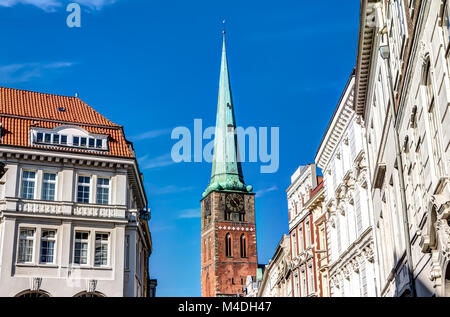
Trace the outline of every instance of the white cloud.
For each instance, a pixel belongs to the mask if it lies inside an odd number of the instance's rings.
[[[193,209],[190,209],[182,210],[179,215],[178,218],[181,219],[187,219],[200,218],[201,216],[201,210],[197,208]]]
[[[134,136],[130,138],[131,140],[136,141],[152,139],[156,138],[163,135],[169,134],[172,131],[169,129],[163,129],[159,130],[153,130],[141,133],[141,134]]]
[[[141,165],[142,169],[152,169],[164,167],[169,166],[175,164],[171,156],[171,154],[167,154],[154,158],[149,158],[149,155],[145,155],[144,157],[138,159],[138,160]]]
[[[64,68],[70,67],[74,64],[70,62],[54,62],[50,63],[36,63],[14,64],[0,66],[0,82],[9,84],[26,82],[32,79],[39,78],[50,72]]]
[[[75,0],[71,1],[67,0],[0,0],[0,6],[7,7],[11,7],[20,4],[32,5],[37,7],[43,10],[48,12],[55,11],[56,9],[66,5],[67,4],[73,2],[83,5],[91,9],[100,10],[105,6],[117,2],[117,0]]]
[[[266,194],[270,192],[277,191],[278,189],[278,187],[276,186],[272,186],[272,187],[258,191],[256,193],[256,197],[260,197],[265,195]]]

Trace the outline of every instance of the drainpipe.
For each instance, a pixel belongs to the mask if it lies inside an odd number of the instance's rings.
[[[390,97],[391,101],[391,105],[394,123],[394,133],[396,156],[399,174],[400,190],[401,195],[403,225],[404,227],[406,246],[406,253],[408,265],[410,290],[411,290],[411,296],[416,298],[416,291],[413,273],[413,266],[409,225],[409,219],[407,211],[407,204],[402,160],[400,142],[398,131],[395,127],[395,123],[397,122],[397,115],[395,107],[395,99],[391,73],[389,41],[387,41],[388,45],[380,46],[380,54],[386,65],[387,69],[389,86],[391,92]]]

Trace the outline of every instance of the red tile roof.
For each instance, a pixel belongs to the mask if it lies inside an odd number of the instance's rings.
[[[110,151],[104,152],[95,152],[95,154],[99,154],[124,157],[134,157],[134,155],[128,146],[122,127],[113,123],[78,98],[46,94],[21,90],[0,87],[0,122],[2,125],[2,134],[0,144],[25,147],[31,147],[49,148],[44,146],[32,146],[30,143],[30,129],[32,126],[52,129],[58,126],[72,124],[80,127],[91,133],[109,135],[108,147]],[[60,147],[52,147],[63,151],[93,153],[92,151],[74,148]],[[64,111],[58,109],[62,107]]]

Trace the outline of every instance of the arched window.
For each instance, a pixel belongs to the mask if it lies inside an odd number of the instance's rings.
[[[43,298],[50,297],[50,296],[47,292],[41,291],[33,291],[30,290],[19,293],[14,297],[23,298]]]
[[[226,236],[225,241],[225,248],[226,256],[228,257],[232,257],[232,241],[230,233],[229,232]]]
[[[247,243],[246,238],[244,234],[242,234],[240,240],[240,244],[241,258],[246,258],[247,256]]]

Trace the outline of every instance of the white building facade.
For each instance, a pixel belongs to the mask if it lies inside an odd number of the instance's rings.
[[[361,10],[361,27],[357,66],[358,104],[356,110],[375,128],[366,136],[371,147],[370,167],[374,182],[373,194],[375,210],[374,215],[379,241],[378,245],[380,262],[381,296],[450,296],[450,271],[448,267],[450,190],[449,185],[450,118],[449,111],[450,92],[449,69],[449,2],[438,0],[419,1],[364,1]]]
[[[290,240],[288,235],[284,235],[276,249],[273,257],[266,266],[258,292],[258,297],[292,297],[292,286],[290,260]]]
[[[46,297],[147,296],[149,283],[148,260],[152,248],[148,222],[147,201],[141,176],[131,144],[126,141],[122,127],[115,125],[77,98],[41,94],[11,89],[0,88],[0,123],[1,127],[0,150],[0,257],[0,296]]]
[[[331,297],[370,297],[377,296],[375,242],[372,224],[373,224],[371,207],[372,203],[369,191],[370,185],[366,155],[366,150],[363,137],[364,129],[361,117],[357,116],[353,110],[355,77],[353,72],[348,82],[325,135],[316,157],[316,163],[323,173],[325,190],[324,207],[327,211],[327,228],[330,284]]]
[[[315,297],[319,296],[320,292],[317,279],[317,265],[315,259],[316,242],[315,239],[315,224],[312,210],[306,207],[312,197],[312,193],[317,187],[318,181],[315,163],[306,166],[302,166],[298,168],[291,178],[291,184],[287,190],[287,195],[289,210],[289,227],[290,245],[291,251],[290,256],[291,260],[290,265],[292,269],[293,297]]]

